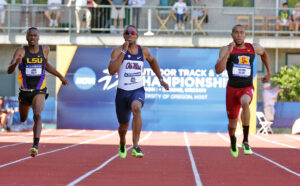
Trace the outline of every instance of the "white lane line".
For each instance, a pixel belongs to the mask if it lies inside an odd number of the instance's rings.
[[[62,148],[57,149],[50,151],[42,153],[37,155],[38,156],[34,158],[37,158],[39,156],[40,156],[56,152],[64,150],[78,146],[84,144],[99,140],[105,139],[110,137],[116,134],[118,132],[114,132],[109,134],[108,134],[104,136],[92,139],[87,140],[82,142],[67,146],[66,146]],[[0,168],[7,167],[5,166],[11,165],[16,163],[21,162],[28,159],[30,159],[33,157],[27,157],[25,158],[19,159],[12,162],[11,162],[4,164],[0,165]]]
[[[62,138],[71,136],[76,135],[77,135],[84,132],[86,130],[80,130],[82,131],[77,131],[77,132],[61,136],[53,137],[45,138],[41,138],[41,142],[47,141],[50,140]],[[32,141],[33,140],[28,140],[28,141],[16,143],[7,145],[0,146],[0,149],[3,148],[14,146],[20,145],[22,144],[31,143]]]
[[[0,140],[5,139],[15,138],[20,137],[24,137],[28,136],[33,135],[33,132],[31,131],[26,133],[25,133],[22,135],[8,136],[6,136],[0,137]],[[43,131],[43,134],[47,133],[51,131],[53,131],[53,129],[46,129],[48,130],[43,129],[42,133]]]
[[[194,160],[194,158],[191,150],[190,145],[186,132],[184,132],[184,137],[188,152],[192,168],[194,174],[195,180],[197,186],[202,186],[202,183],[197,169],[196,164]]]
[[[204,132],[194,132],[194,134],[200,135],[204,135],[205,133],[205,135],[210,133]]]
[[[286,167],[266,157],[262,155],[255,152],[254,151],[254,155],[255,155],[263,159],[268,161],[273,164],[287,171],[288,172],[289,172],[299,177],[300,177],[300,173],[298,173],[289,169]],[[230,140],[225,137],[219,133],[217,133],[219,137],[220,137],[226,141],[230,143]],[[241,145],[237,145],[240,147],[241,147]]]
[[[78,178],[73,181],[66,186],[72,186],[80,182],[97,171],[103,168],[104,167],[113,160],[119,156],[119,154],[117,154],[113,156],[103,163],[96,168],[92,170],[91,170]],[[152,133],[152,131],[150,131],[147,135],[140,140],[140,143],[149,138]],[[131,149],[134,146],[131,146],[127,148],[127,151]]]
[[[297,136],[291,135],[286,134],[284,135],[290,138],[294,139],[298,141],[300,141],[300,138],[296,137]]]
[[[300,173],[298,173],[289,169],[282,165],[270,159],[255,152],[254,153],[255,155],[260,157],[270,162],[271,163],[272,163],[285,170],[299,177],[300,177]]]
[[[28,132],[22,135],[8,136],[4,136],[0,137],[0,140],[5,139],[15,138],[19,137],[23,137],[28,136],[33,134],[33,132],[31,131],[29,132]]]
[[[294,147],[296,146],[289,145],[282,143],[272,140],[267,139],[260,136],[254,135],[253,136],[263,141],[271,143],[282,146],[291,148],[296,150],[300,150],[300,148]]]

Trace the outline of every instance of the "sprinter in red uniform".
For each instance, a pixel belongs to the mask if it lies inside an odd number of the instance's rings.
[[[228,75],[229,79],[226,90],[226,105],[227,115],[229,120],[228,129],[231,142],[230,151],[233,157],[238,157],[238,149],[236,141],[237,141],[235,134],[240,109],[242,106],[242,112],[241,116],[242,120],[244,137],[242,145],[245,154],[253,154],[253,153],[248,143],[248,139],[250,116],[250,111],[249,106],[253,96],[254,87],[253,86],[253,65],[254,59],[256,54],[260,55],[263,62],[267,70],[267,75],[261,78],[262,82],[268,82],[271,76],[270,66],[269,59],[268,55],[266,51],[263,47],[256,43],[252,44],[244,42],[246,35],[243,26],[239,25],[235,25],[232,30],[232,34],[233,41],[228,45],[221,48],[219,54],[219,58],[215,66],[216,73],[219,74],[223,72],[226,68]]]

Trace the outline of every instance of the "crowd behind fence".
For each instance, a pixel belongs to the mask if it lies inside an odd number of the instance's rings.
[[[231,31],[232,26],[236,24],[242,24],[246,29],[248,35],[255,36],[288,36],[297,35],[299,32],[284,26],[276,30],[276,24],[278,21],[278,9],[272,8],[234,8],[195,6],[188,6],[183,18],[183,22],[177,25],[176,14],[171,6],[151,6],[133,7],[128,5],[124,6],[125,16],[123,20],[124,25],[132,24],[137,25],[138,29],[141,33],[148,33],[156,35],[196,35],[203,36],[208,35],[217,36],[228,35]],[[65,5],[59,5],[58,9],[54,10],[50,7],[46,5],[36,4],[7,4],[1,18],[4,20],[2,25],[0,25],[0,35],[22,32],[25,32],[27,28],[32,26],[37,27],[44,32],[65,32],[71,34],[94,33],[121,34],[124,28],[119,26],[119,19],[117,19],[117,26],[111,16],[113,6],[109,5],[98,5],[97,7],[90,5],[81,7],[80,11],[85,10],[79,14],[79,9],[74,5],[69,6]],[[57,14],[58,10],[60,14],[58,21],[53,14]],[[134,12],[134,9],[139,9],[138,13]],[[80,28],[78,25],[78,19],[80,22]],[[199,12],[196,17],[195,12]],[[49,15],[52,16],[49,20]]]

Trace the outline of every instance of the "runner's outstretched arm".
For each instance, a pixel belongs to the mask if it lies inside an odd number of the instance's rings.
[[[68,82],[66,78],[64,77],[55,69],[48,63],[48,60],[46,63],[46,71],[53,75],[57,77],[61,80],[63,85],[68,85]]]
[[[23,48],[22,47],[18,47],[20,48],[17,48],[14,54],[9,66],[7,71],[9,75],[10,74],[13,73],[17,65],[21,63],[25,52]]]
[[[264,48],[259,44],[258,43],[254,43],[253,45],[255,52],[256,53],[261,56],[261,59],[265,66],[267,70],[267,75],[266,75],[263,77],[261,79],[262,82],[268,82],[272,75],[270,68],[270,60],[268,54]]]
[[[151,54],[148,48],[143,48],[143,54],[145,55],[145,59],[149,62],[150,65],[152,70],[153,70],[160,82],[161,86],[162,86],[167,90],[169,90],[169,88],[168,84],[164,81],[160,71],[160,68],[157,61]]]
[[[118,72],[119,69],[123,61],[125,54],[127,51],[129,46],[129,42],[127,41],[126,40],[122,46],[122,47],[115,48],[112,52],[111,55],[111,60],[110,60],[108,68],[110,75],[113,75]]]
[[[226,68],[226,64],[231,52],[232,52],[233,48],[235,45],[235,43],[233,42],[231,43],[227,46],[222,47],[220,50],[219,55],[219,60],[218,58],[217,62],[215,66],[215,69],[217,74],[221,74],[224,70]]]

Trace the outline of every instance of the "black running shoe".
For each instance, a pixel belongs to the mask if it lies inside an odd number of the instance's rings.
[[[253,154],[253,151],[252,151],[250,146],[249,146],[248,142],[243,142],[242,147],[244,151],[245,156],[246,155],[250,155]]]

